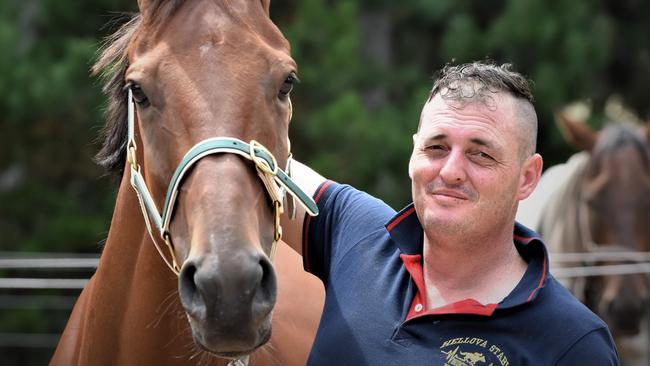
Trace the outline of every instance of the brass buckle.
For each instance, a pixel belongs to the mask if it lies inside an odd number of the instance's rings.
[[[267,175],[276,176],[279,168],[276,160],[273,154],[261,144],[255,140],[251,140],[249,146],[249,153],[253,162],[260,171]],[[271,158],[273,166],[272,169],[269,165],[266,160],[257,155],[255,151],[256,148],[266,153]]]
[[[275,224],[275,234],[274,238],[275,242],[277,242],[281,240],[282,236],[282,228],[280,223],[281,211],[281,202],[276,200],[274,202]]]
[[[134,142],[133,141],[129,141],[127,148],[127,160],[133,169],[138,170],[137,162],[136,157],[136,149],[137,149]]]

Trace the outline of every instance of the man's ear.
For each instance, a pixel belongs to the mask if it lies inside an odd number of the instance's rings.
[[[543,165],[543,158],[537,153],[527,158],[522,167],[518,191],[517,196],[518,200],[522,200],[528,197],[534,190],[541,176]]]
[[[563,135],[566,141],[573,146],[580,150],[587,151],[591,151],[595,145],[599,134],[591,128],[587,123],[570,119],[565,113],[557,112],[555,113],[556,123]]]
[[[413,151],[409,160],[408,168],[408,172],[409,176],[412,180],[412,169],[411,162],[413,155]],[[412,136],[413,146],[413,150],[415,149],[418,136],[418,134],[417,133]]]

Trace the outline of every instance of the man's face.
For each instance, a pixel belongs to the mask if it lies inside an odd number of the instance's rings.
[[[520,154],[518,134],[514,97],[501,93],[493,95],[495,103],[488,107],[479,102],[473,102],[462,106],[452,101],[447,102],[438,95],[426,104],[422,112],[420,130],[414,137],[414,148],[409,165],[409,174],[412,180],[412,192],[417,214],[426,232],[447,235],[455,235],[463,233],[489,235],[491,231],[503,231],[505,226],[511,229],[518,201],[530,193],[524,187],[530,179],[525,172],[530,159],[523,160]]]

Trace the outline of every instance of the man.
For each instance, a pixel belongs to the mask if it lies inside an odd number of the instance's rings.
[[[508,66],[474,63],[444,68],[423,109],[409,165],[413,203],[397,214],[382,202],[349,186],[328,181],[302,164],[294,166],[294,177],[307,192],[313,192],[321,213],[315,218],[306,217],[304,222],[284,220],[286,241],[303,255],[305,269],[322,279],[327,293],[322,319],[308,365],[618,365],[616,350],[606,325],[573,297],[549,274],[547,254],[543,243],[529,230],[514,221],[518,203],[532,192],[541,175],[542,159],[535,151],[537,119],[527,81]]]

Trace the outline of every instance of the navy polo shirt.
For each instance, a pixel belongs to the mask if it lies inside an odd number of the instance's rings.
[[[529,264],[520,284],[499,304],[482,304],[470,299],[430,310],[424,309],[424,292],[421,259],[423,240],[423,231],[412,205],[397,213],[381,201],[349,186],[327,181],[321,185],[314,196],[321,213],[316,218],[307,217],[304,222],[303,255],[305,268],[323,281],[326,289],[326,298],[323,313],[315,341],[307,365],[491,365],[495,366],[518,365],[618,365],[616,349],[605,323],[579,302],[549,274],[546,248],[533,232],[518,224],[514,228],[514,242],[520,254]]]

